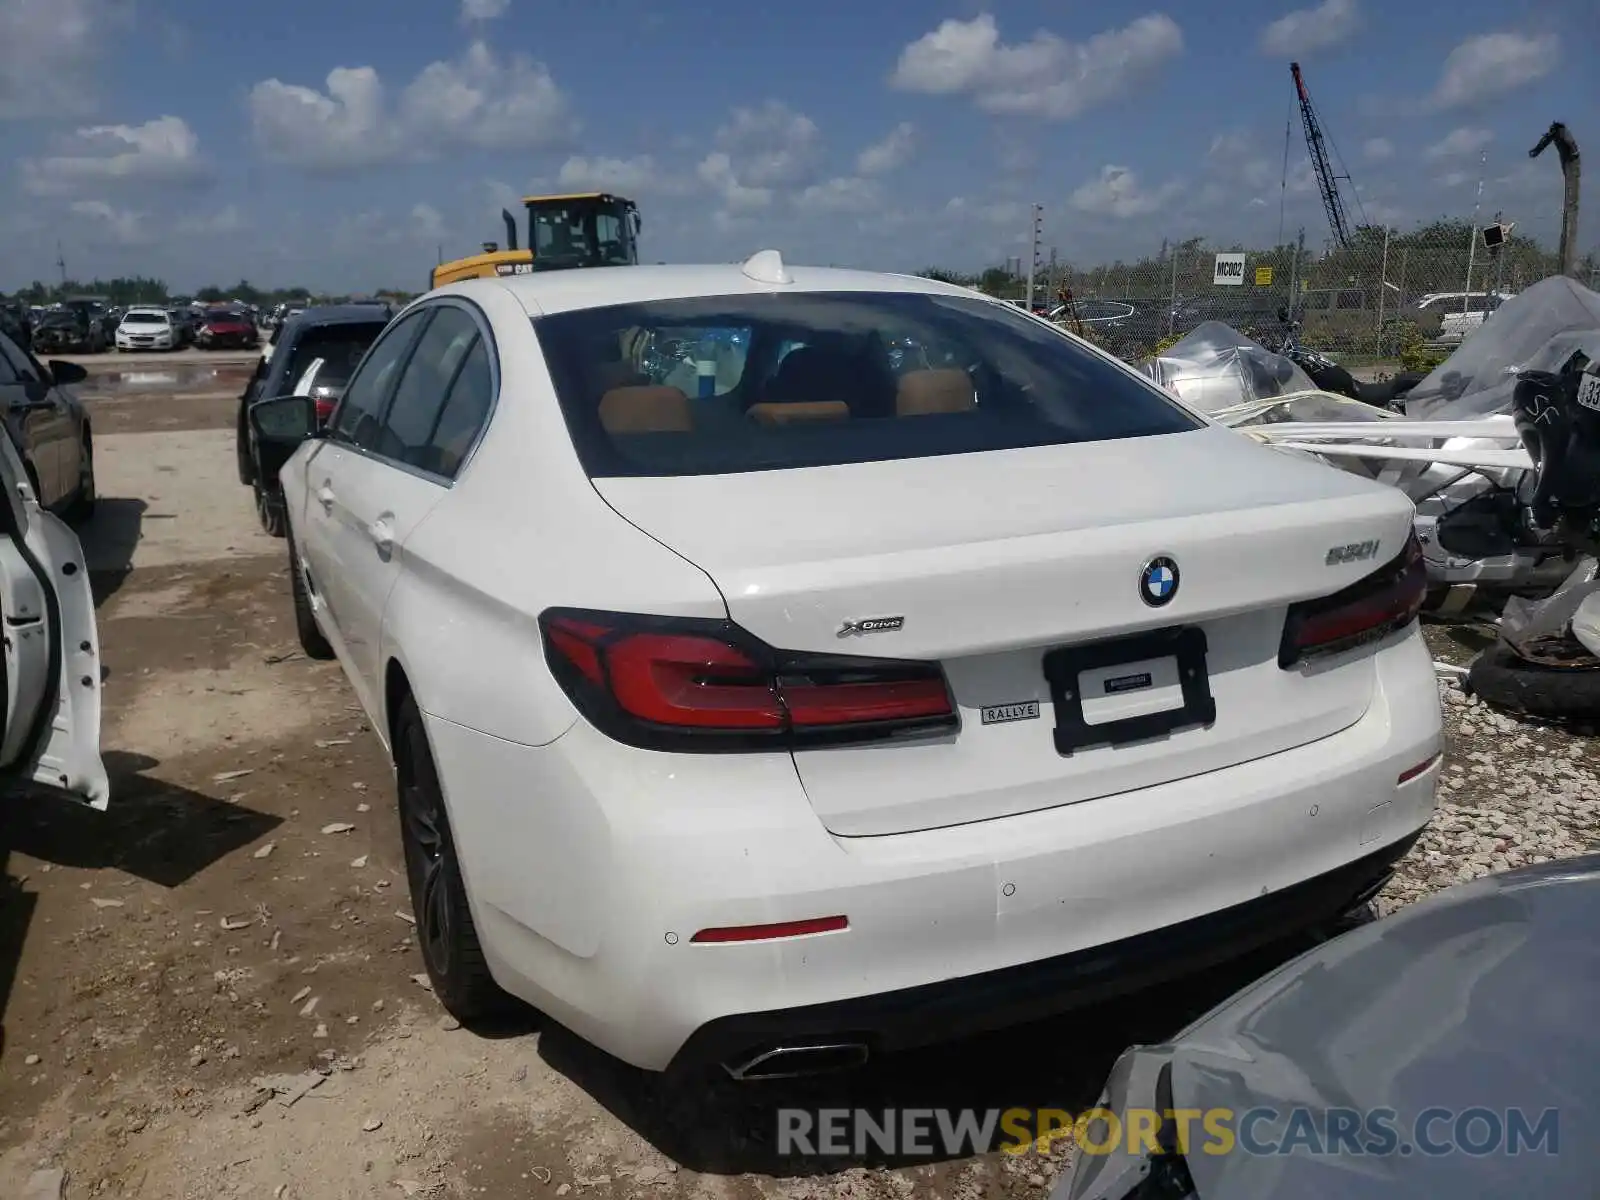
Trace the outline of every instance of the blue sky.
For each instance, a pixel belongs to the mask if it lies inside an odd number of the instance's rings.
[[[320,0],[254,5],[145,0],[0,0],[0,236],[0,291],[54,276],[57,238],[73,275],[154,274],[181,288],[240,279],[339,290],[421,286],[441,244],[449,257],[499,235],[498,209],[526,191],[605,186],[641,202],[647,261],[726,261],[774,245],[792,259],[894,269],[982,267],[1023,251],[1031,201],[1045,205],[1045,243],[1083,265],[1154,252],[1165,238],[1271,241],[1278,231],[1291,58],[1297,58],[1369,218],[1405,226],[1440,214],[1471,215],[1481,175],[1485,214],[1502,208],[1524,233],[1554,239],[1561,184],[1553,154],[1531,163],[1525,153],[1553,118],[1593,142],[1600,81],[1577,47],[1594,39],[1594,0],[1454,0],[1443,6],[1360,0],[1160,0],[1096,4],[1016,0],[762,5],[654,0]],[[1317,244],[1327,234],[1296,115],[1289,147],[1287,225]]]

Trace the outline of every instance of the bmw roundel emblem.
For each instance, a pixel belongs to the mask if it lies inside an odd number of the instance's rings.
[[[1158,556],[1145,563],[1140,576],[1140,596],[1146,604],[1153,607],[1163,607],[1174,598],[1178,589],[1180,577],[1177,563],[1169,556]]]

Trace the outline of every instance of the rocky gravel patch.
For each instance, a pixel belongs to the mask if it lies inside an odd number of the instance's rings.
[[[1600,851],[1600,754],[1596,750],[1592,726],[1557,726],[1501,712],[1463,690],[1461,675],[1441,670],[1439,684],[1446,735],[1446,753],[1435,816],[1378,901],[1379,912],[1386,914],[1429,893],[1497,871]]]

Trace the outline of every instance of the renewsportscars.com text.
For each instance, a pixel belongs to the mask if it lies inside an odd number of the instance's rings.
[[[1099,1108],[1079,1114],[1057,1109],[962,1110],[944,1109],[779,1109],[777,1151],[783,1155],[828,1156],[956,1157],[998,1150],[1009,1154],[1050,1153],[1076,1147],[1079,1153],[1101,1155],[1122,1151],[1138,1155],[1158,1153],[1158,1134],[1166,1125],[1183,1155],[1413,1155],[1506,1155],[1559,1153],[1559,1110],[1428,1107],[1409,1120],[1391,1109],[1325,1109],[1260,1107],[1237,1112],[1230,1109],[1131,1109],[1122,1114]]]

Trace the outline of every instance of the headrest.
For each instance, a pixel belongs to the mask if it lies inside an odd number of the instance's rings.
[[[838,398],[859,390],[859,366],[846,355],[830,348],[802,346],[786,354],[765,390],[765,400],[777,402],[793,402],[804,397],[823,395]]]
[[[747,416],[763,425],[783,425],[791,423],[846,420],[850,418],[850,409],[844,401],[833,400],[829,401],[817,401],[763,402],[752,405],[747,411]]]
[[[924,415],[961,412],[974,408],[976,403],[972,381],[966,371],[958,368],[939,368],[910,371],[899,378],[896,399],[896,416]]]
[[[675,387],[647,385],[614,388],[604,394],[599,405],[600,422],[607,433],[624,434],[692,431],[694,425],[689,402],[685,393]]]

